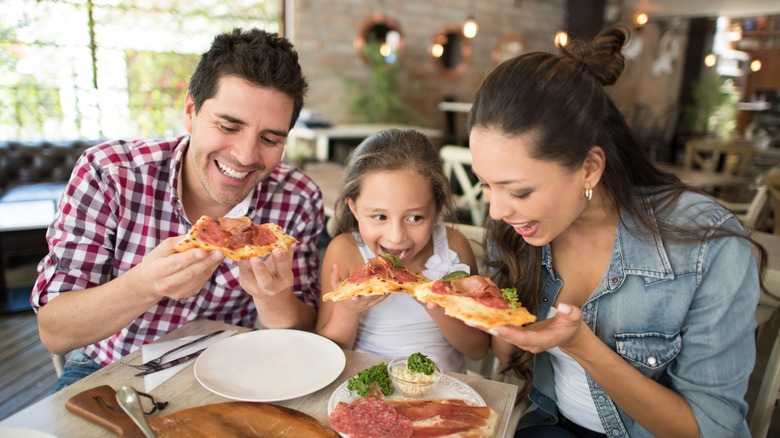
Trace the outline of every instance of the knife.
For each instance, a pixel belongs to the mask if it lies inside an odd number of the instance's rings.
[[[135,375],[137,377],[146,375],[167,369],[174,366],[184,363],[191,360],[195,358],[207,349],[204,348],[195,352],[159,365],[155,367],[146,370]]]

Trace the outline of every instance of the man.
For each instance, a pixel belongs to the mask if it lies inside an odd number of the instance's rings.
[[[298,170],[280,162],[286,137],[299,115],[307,86],[292,45],[285,39],[256,29],[247,31],[237,30],[217,36],[193,73],[184,105],[184,121],[189,134],[173,139],[105,142],[86,151],[76,165],[54,221],[46,234],[50,251],[38,266],[39,276],[30,299],[37,314],[41,341],[51,352],[63,354],[74,349],[54,390],[58,390],[196,318],[207,318],[250,327],[313,329],[319,293],[317,239],[325,222],[320,191],[311,179]],[[276,249],[266,259],[254,258],[236,263],[219,252],[194,249],[179,253],[172,249],[203,214],[216,218],[247,216],[256,223],[275,223],[300,242],[287,252]]]

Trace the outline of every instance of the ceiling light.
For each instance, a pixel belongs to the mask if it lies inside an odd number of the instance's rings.
[[[759,59],[755,59],[750,63],[750,67],[751,71],[756,72],[760,70],[762,66],[762,64],[760,60]]]
[[[648,15],[645,13],[639,13],[635,18],[635,23],[637,27],[641,27],[645,25],[648,21]]]
[[[554,40],[555,44],[562,47],[567,45],[568,41],[568,36],[567,32],[563,31],[560,31],[555,35]]]
[[[711,67],[715,65],[717,61],[717,56],[711,53],[705,57],[704,62],[707,67]]]

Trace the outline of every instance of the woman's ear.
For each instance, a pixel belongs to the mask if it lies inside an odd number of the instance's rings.
[[[582,166],[584,181],[594,187],[598,184],[605,169],[606,163],[606,155],[602,147],[595,145],[593,145],[586,156]]]

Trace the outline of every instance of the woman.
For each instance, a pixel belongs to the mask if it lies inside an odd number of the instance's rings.
[[[507,326],[491,330],[495,354],[531,384],[532,409],[521,419],[516,436],[706,436],[748,436],[744,396],[755,359],[754,312],[761,290],[754,252],[737,219],[712,199],[682,184],[677,177],[658,170],[632,137],[626,123],[602,87],[615,82],[625,66],[620,50],[628,38],[623,29],[611,26],[590,42],[574,41],[558,55],[531,52],[501,64],[486,79],[478,91],[469,118],[470,147],[473,155],[473,168],[490,203],[491,226],[488,238],[494,280],[501,287],[516,287],[522,303],[540,318],[537,323],[522,328]]]

